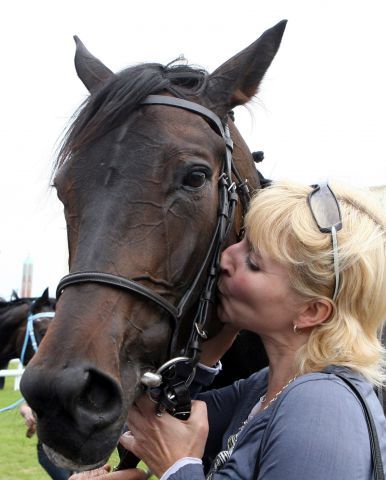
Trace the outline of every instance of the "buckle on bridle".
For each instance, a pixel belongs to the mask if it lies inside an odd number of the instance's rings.
[[[206,340],[207,338],[207,332],[205,330],[201,329],[198,323],[196,322],[195,321],[194,325],[197,332],[201,339]]]
[[[191,358],[187,357],[176,357],[166,362],[155,372],[144,372],[140,382],[148,388],[148,394],[151,400],[157,404],[157,414],[159,415],[166,411],[175,417],[184,420],[189,419],[191,408],[191,400],[189,391],[189,387],[196,371]]]

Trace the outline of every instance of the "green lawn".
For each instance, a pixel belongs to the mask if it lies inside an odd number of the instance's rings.
[[[17,407],[15,409],[0,413],[0,480],[45,480],[50,478],[40,466],[37,460],[36,449],[36,436],[30,439],[26,437],[26,427]],[[13,391],[14,377],[6,377],[5,389],[0,391],[0,408],[10,405],[21,397],[20,391]]]
[[[39,464],[37,459],[36,448],[37,439],[35,435],[30,439],[25,436],[26,428],[22,417],[20,416],[18,408],[9,411],[0,413],[0,480],[46,480],[50,478],[43,468]],[[14,377],[6,377],[5,389],[0,391],[0,409],[11,404],[15,401],[22,397],[20,392],[13,390]],[[118,462],[118,458],[115,453],[109,461],[114,467]]]

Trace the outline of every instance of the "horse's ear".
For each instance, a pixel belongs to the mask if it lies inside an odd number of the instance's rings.
[[[209,103],[211,108],[221,117],[225,116],[235,106],[244,104],[250,100],[257,92],[260,82],[268,69],[279,48],[284,31],[286,26],[287,20],[282,20],[278,24],[264,32],[256,41],[223,64],[209,76],[205,96]]]
[[[12,290],[11,298],[11,302],[13,300],[19,300],[19,297],[16,291],[17,290]]]
[[[40,297],[36,298],[36,299],[33,303],[34,310],[36,310],[38,308],[40,308],[48,304],[49,304],[50,300],[49,299],[49,288],[47,287],[44,291]]]
[[[114,73],[109,69],[98,59],[91,54],[77,36],[73,36],[76,44],[75,63],[75,67],[78,75],[88,90],[91,92],[95,90],[105,83],[109,79],[114,76]]]
[[[41,299],[48,303],[49,301],[49,287],[47,287],[44,291],[42,295],[41,294]]]

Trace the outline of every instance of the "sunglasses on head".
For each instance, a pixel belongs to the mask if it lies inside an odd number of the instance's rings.
[[[308,203],[313,217],[321,233],[330,233],[332,238],[333,253],[335,280],[335,284],[334,293],[332,299],[335,300],[338,292],[340,276],[338,250],[337,233],[342,227],[342,221],[341,214],[338,202],[333,192],[328,183],[320,183],[322,184],[312,185],[313,190],[308,194]]]

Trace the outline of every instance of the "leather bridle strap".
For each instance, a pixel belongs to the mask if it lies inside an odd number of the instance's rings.
[[[160,95],[150,95],[144,99],[140,104],[159,105],[167,105],[175,107],[184,109],[200,115],[207,119],[212,123],[212,127],[214,127],[218,134],[226,140],[229,138],[231,147],[233,148],[233,144],[230,138],[229,134],[226,134],[224,127],[221,122],[220,118],[210,110],[207,108],[194,102],[193,102],[179,98],[171,97]]]
[[[57,288],[56,294],[58,298],[66,287],[76,284],[85,283],[95,283],[107,285],[131,292],[137,293],[156,303],[170,314],[174,321],[176,321],[178,317],[178,311],[173,305],[160,295],[141,284],[135,281],[127,279],[121,276],[113,274],[89,271],[91,272],[79,272],[71,273],[62,278]]]
[[[190,413],[190,400],[188,388],[193,377],[195,365],[198,361],[201,340],[206,336],[204,329],[207,321],[208,307],[213,298],[219,267],[220,255],[233,222],[233,218],[239,191],[244,211],[249,200],[249,191],[245,180],[242,180],[233,163],[232,154],[233,144],[227,125],[223,125],[219,117],[210,110],[203,106],[180,98],[158,95],[150,95],[141,102],[142,105],[163,105],[179,108],[190,111],[203,117],[214,130],[218,134],[223,138],[226,148],[219,183],[219,209],[217,223],[205,258],[191,285],[180,300],[176,307],[156,292],[137,282],[114,274],[99,272],[76,272],[66,275],[59,283],[57,290],[58,298],[66,287],[82,283],[95,283],[107,285],[138,294],[145,298],[150,300],[168,313],[173,322],[173,331],[169,347],[169,359],[176,350],[177,334],[180,321],[189,306],[203,275],[207,272],[207,278],[200,297],[199,306],[191,330],[188,342],[183,351],[183,356],[176,356],[170,359],[155,372],[145,372],[142,382],[151,389],[156,387],[160,393],[157,399],[161,408],[165,408],[176,417],[184,419],[188,418]],[[232,172],[235,176],[237,183],[232,182]]]

